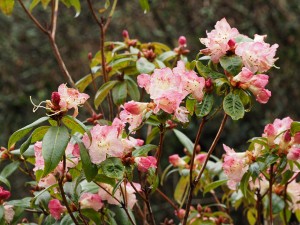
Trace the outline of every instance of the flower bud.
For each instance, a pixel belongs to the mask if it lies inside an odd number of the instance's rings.
[[[51,96],[51,100],[52,104],[56,107],[59,107],[60,99],[60,94],[57,92],[53,92]]]
[[[4,188],[0,186],[0,201],[3,200],[7,200],[11,195],[11,193],[9,191],[5,190],[4,189]]]
[[[175,215],[181,220],[184,218],[185,214],[185,210],[184,209],[180,209],[175,211]]]
[[[174,155],[169,156],[169,162],[175,167],[181,166],[185,166],[186,164],[186,162],[184,160],[180,158],[178,154],[174,154]]]
[[[180,36],[178,40],[178,44],[181,46],[184,46],[185,48],[186,44],[186,37],[184,36]]]
[[[230,49],[234,49],[234,48],[236,44],[235,40],[231,39],[228,41],[228,47],[229,45]]]
[[[91,52],[89,52],[88,55],[88,60],[91,61],[93,57]]]
[[[128,39],[129,38],[129,34],[127,30],[123,30],[122,35],[124,39]]]

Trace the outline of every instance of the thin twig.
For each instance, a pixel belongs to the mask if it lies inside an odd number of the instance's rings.
[[[152,210],[149,199],[149,189],[145,189],[144,192],[146,200],[145,202],[147,207],[150,218],[150,224],[152,225],[156,225],[156,224]]]
[[[159,189],[157,187],[156,191],[170,204],[175,210],[178,210],[179,209],[178,206],[174,204],[172,200]]]
[[[272,199],[272,195],[273,179],[273,174],[274,176],[273,172],[274,164],[271,164],[270,168],[270,172],[269,187],[269,211],[270,225],[273,225],[273,214]]]
[[[58,11],[58,7],[59,1],[57,0],[52,0],[53,2],[52,6],[53,8],[52,7],[51,22],[51,36],[54,41],[55,39],[56,31],[57,23]]]
[[[126,193],[125,189],[126,190],[125,187],[126,189],[126,185],[124,182],[124,188],[125,190],[123,191],[123,190],[120,186],[120,191],[124,201],[122,204],[123,209],[124,209],[126,214],[132,225],[136,225],[135,224],[131,216],[128,211],[127,206],[127,197]],[[124,192],[125,191],[125,194]]]
[[[155,172],[156,176],[158,174],[158,170],[160,162],[160,161],[162,154],[163,144],[165,131],[164,126],[164,124],[160,124],[159,126],[160,132],[160,136],[158,148],[158,152],[157,150],[155,157],[156,155],[157,163],[157,167]]]

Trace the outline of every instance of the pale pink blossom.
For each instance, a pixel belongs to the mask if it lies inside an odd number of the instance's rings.
[[[137,157],[136,156],[135,161],[137,164],[138,170],[142,172],[146,172],[150,169],[148,168],[157,168],[157,159],[155,157],[151,156],[146,156],[148,157]]]
[[[243,176],[248,169],[249,165],[247,163],[248,158],[246,153],[245,152],[241,153],[236,153],[235,151],[224,144],[223,143],[223,147],[226,153],[225,158],[224,156],[223,169],[225,174],[228,178],[229,179],[227,183],[228,187],[233,190],[236,190],[236,186],[241,180]]]
[[[126,198],[126,203],[128,204],[125,206],[131,209],[132,209],[135,204],[137,201],[135,193],[136,193],[135,188],[137,191],[141,191],[141,187],[140,184],[136,183],[133,182],[132,184],[134,185],[135,189],[128,183],[126,185],[126,189],[124,183],[121,184],[119,189],[116,190],[113,198],[111,195],[113,191],[113,187],[111,185],[102,183],[103,184],[100,184],[101,187],[98,192],[99,195],[103,201],[107,201],[109,204],[120,205],[120,202],[124,202],[124,197]],[[123,192],[126,195],[124,196],[123,197]],[[123,191],[121,193],[120,187],[122,190]],[[109,192],[110,194],[106,193]],[[102,189],[104,188],[105,190]]]
[[[180,158],[178,154],[174,154],[170,156],[169,155],[169,160],[170,164],[171,164],[175,167],[184,167],[188,164],[181,158]]]
[[[84,144],[88,149],[91,160],[93,163],[98,164],[105,160],[107,156],[107,155],[115,157],[120,157],[123,155],[124,151],[124,147],[122,143],[119,127],[120,126],[114,126],[114,124],[110,126],[107,125],[101,126],[98,123],[97,125],[93,127],[90,131],[92,138],[92,143],[90,143],[90,140],[87,134],[84,134],[82,140]]]
[[[269,70],[274,64],[277,59],[278,58],[274,58],[279,44],[275,44],[271,46],[263,41],[266,36],[255,35],[254,41],[250,42],[243,42],[238,44],[235,51],[235,54],[242,57],[243,64],[250,70],[254,73],[259,72],[265,72]]]
[[[289,205],[289,208],[294,212],[300,209],[300,183],[297,183],[294,179],[292,182],[288,184],[287,188],[287,192],[290,197],[291,201],[292,202],[288,201]]]
[[[79,202],[80,206],[82,209],[87,208],[91,208],[97,211],[102,208],[104,204],[103,203],[100,196],[97,194],[87,193],[83,193],[80,197]]]
[[[224,18],[219,21],[215,24],[215,29],[208,33],[207,34],[207,38],[201,38],[200,41],[203,44],[208,48],[201,50],[202,53],[206,55],[210,55],[211,59],[214,63],[218,63],[220,58],[221,57],[225,55],[226,55],[227,51],[231,49],[235,44],[235,40],[234,40],[239,34],[238,30],[235,28],[231,28],[226,19]]]
[[[15,206],[4,203],[4,217],[5,221],[9,224],[11,223],[13,219],[15,214],[14,207]]]
[[[122,106],[123,109],[134,115],[142,114],[147,108],[149,103],[137,102],[136,102],[132,100],[133,101],[130,101],[126,103]]]
[[[178,107],[175,111],[174,116],[176,119],[182,123],[187,123],[189,121],[188,118],[189,112],[185,107],[182,106]]]
[[[296,145],[292,146],[292,147],[288,149],[287,159],[295,161],[298,161],[300,158],[300,145]]]
[[[202,153],[198,154],[195,156],[194,163],[196,165],[202,165],[205,161],[207,157],[207,154],[205,153]]]
[[[69,88],[65,85],[67,84],[61,84],[58,89],[58,93],[60,97],[59,105],[61,111],[66,111],[69,109],[74,108],[74,112],[73,117],[76,117],[78,114],[78,106],[84,104],[89,97],[90,96],[84,93],[80,93],[78,90],[71,88]]]
[[[53,199],[49,201],[48,206],[51,216],[53,217],[57,220],[59,220],[61,218],[61,214],[66,211],[66,207],[62,205],[61,205],[60,201],[56,199]]]
[[[57,181],[54,175],[52,174],[54,173],[52,173],[48,174],[48,175],[44,177],[39,180],[38,185],[40,187],[47,188],[57,183]]]
[[[250,70],[245,67],[243,67],[241,72],[237,75],[232,78],[232,81],[237,85],[243,89],[247,89],[251,91],[256,98],[257,101],[263,104],[267,103],[271,95],[271,93],[269,90],[265,89],[265,87],[268,83],[269,76],[264,74],[260,74],[254,75]]]
[[[255,192],[256,189],[259,189],[261,195],[263,195],[268,191],[269,187],[269,182],[265,177],[264,175],[260,174],[258,178],[254,180],[256,181],[254,183],[252,179],[249,184],[252,191]]]
[[[129,125],[128,129],[131,133],[132,132],[142,124],[143,120],[143,114],[133,114],[126,110],[122,110],[119,115],[120,118],[123,123],[128,123]]]
[[[35,166],[33,170],[34,171],[36,172],[38,170],[43,170],[44,168],[44,159],[42,155],[42,142],[39,141],[35,143],[34,146],[35,162]]]

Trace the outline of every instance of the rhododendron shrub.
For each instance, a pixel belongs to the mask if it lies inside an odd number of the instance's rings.
[[[219,140],[228,119],[239,120],[257,104],[266,104],[271,97],[271,91],[266,88],[269,81],[268,71],[275,66],[277,45],[265,42],[266,35],[254,35],[253,40],[229,25],[225,17],[217,22],[214,29],[199,41],[204,45],[194,60],[188,58],[188,40],[183,36],[179,37],[177,46],[173,49],[166,45],[156,42],[143,43],[131,37],[126,29],[122,33],[123,40],[114,42],[105,40],[105,35],[116,5],[116,1],[110,6],[106,5],[106,10],[110,9],[109,18],[98,20],[92,4],[87,0],[101,32],[101,44],[98,52],[88,54],[90,73],[75,82],[69,73],[56,44],[56,23],[58,18],[54,1],[50,26],[45,27],[30,13],[39,2],[34,2],[26,12],[41,31],[48,36],[59,65],[68,84],[60,84],[57,91],[48,94],[49,100],[41,99],[39,104],[33,103],[35,110],[45,110],[45,116],[11,134],[7,147],[1,147],[1,160],[10,161],[0,174],[0,220],[0,224],[25,224],[29,222],[22,212],[27,211],[33,214],[32,224],[127,224],[180,224],[184,225],[211,224],[234,224],[231,211],[242,206],[250,224],[272,224],[275,219],[287,224],[293,214],[300,219],[298,174],[300,170],[300,123],[288,118],[278,119],[266,126],[261,136],[250,139],[248,149],[240,153],[223,143],[223,148]],[[26,184],[31,189],[26,198],[11,200],[10,181],[12,173],[18,168],[32,180]],[[219,120],[219,115],[223,116],[211,146],[206,149],[200,134],[209,122]],[[183,151],[168,154],[171,150],[164,143],[167,133],[180,141]],[[200,121],[195,140],[191,140],[181,129],[192,125],[193,121]],[[174,211],[161,220],[155,213],[163,210],[166,203]],[[223,149],[223,158],[219,158],[213,155],[215,148]],[[66,6],[78,8],[77,3],[62,1]],[[153,206],[153,199],[160,199],[165,203]],[[174,179],[175,186],[170,184],[168,178],[174,175],[179,179]],[[89,91],[88,86],[94,87],[95,94]],[[168,161],[169,165],[164,167],[163,161]],[[86,119],[83,110],[90,114]],[[44,8],[50,2],[43,2]],[[6,7],[5,14],[11,12]]]

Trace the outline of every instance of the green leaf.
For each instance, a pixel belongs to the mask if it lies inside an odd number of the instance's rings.
[[[228,181],[228,179],[224,179],[222,180],[218,180],[214,182],[212,182],[205,186],[203,193],[203,195],[212,190],[213,190],[218,187],[224,184]]]
[[[90,142],[92,139],[91,134],[89,130],[87,128],[82,122],[75,118],[71,116],[67,115],[62,118],[62,121],[65,125],[67,127],[73,131],[74,132],[78,132],[82,134],[88,133],[86,134],[89,136]]]
[[[255,225],[257,220],[257,210],[253,208],[250,208],[247,212],[247,219],[250,225]]]
[[[4,214],[5,210],[3,205],[0,205],[0,221],[4,218]]]
[[[123,104],[126,100],[127,94],[127,83],[123,81],[124,82],[120,82],[116,84],[112,90],[112,95],[114,103],[119,106],[119,105]]]
[[[96,213],[95,210],[86,208],[87,209],[81,209],[81,213],[86,217],[90,219],[96,223],[94,224],[102,224],[102,222],[103,222],[101,218],[100,213]]]
[[[105,83],[100,87],[95,96],[94,103],[95,107],[98,108],[98,107],[102,102],[108,94],[110,91],[119,81],[109,81]]]
[[[48,117],[42,117],[34,122],[20,129],[12,134],[9,139],[8,144],[8,148],[9,150],[12,146],[13,145],[27,134],[36,126],[43,122],[47,121],[50,118]]]
[[[251,176],[251,173],[250,172],[246,172],[243,176],[240,182],[240,188],[245,198],[247,198],[248,192],[247,193],[248,188],[249,180]]]
[[[29,9],[30,13],[41,1],[42,0],[33,0],[30,5]]]
[[[42,144],[42,155],[44,159],[45,163],[44,171],[43,176],[47,175],[54,170],[59,163],[65,153],[65,150],[68,144],[70,138],[69,135],[68,130],[66,127],[62,126],[58,126],[54,127],[50,127],[43,139]]]
[[[157,174],[156,173],[156,168],[151,167],[151,168],[148,169],[147,174],[148,172],[147,181],[149,184],[150,185],[149,188],[151,188],[151,193],[155,192],[159,184],[159,178]]]
[[[136,148],[132,153],[133,156],[136,157],[142,156],[146,156],[148,152],[152,150],[157,148],[157,146],[152,144],[147,144],[145,145],[144,145],[140,147],[136,147]]]
[[[295,121],[291,123],[291,129],[290,130],[293,137],[295,134],[295,133],[300,132],[300,122],[296,121]]]
[[[76,17],[80,14],[81,8],[80,1],[78,0],[61,0],[61,1],[66,7],[71,8],[69,7],[73,6],[76,12],[75,18]]]
[[[103,13],[104,12],[109,8],[110,4],[110,0],[106,0],[105,3],[104,7],[99,9],[99,13]]]
[[[185,202],[186,194],[188,192],[189,182],[189,176],[184,177],[183,175],[179,180],[179,181],[176,186],[174,193],[174,197],[175,201],[181,205]]]
[[[13,10],[15,1],[13,0],[1,0],[0,3],[0,8],[2,12],[6,15],[11,15],[11,14]]]
[[[224,56],[220,58],[220,63],[224,70],[225,70],[231,74],[235,76],[236,75],[241,72],[243,65],[241,57],[234,55],[232,56]]]
[[[197,101],[196,99],[188,98],[187,97],[186,104],[186,109],[189,111],[190,115],[194,115],[193,114],[195,110],[195,106],[197,102]]]
[[[75,136],[73,136],[73,137],[78,144],[80,149],[80,155],[82,164],[82,168],[86,178],[88,182],[90,182],[94,179],[98,172],[97,166],[91,162],[91,160],[88,151],[80,139]]]
[[[31,204],[32,197],[26,197],[22,199],[13,200],[6,202],[10,205],[16,206],[19,207],[28,208],[32,205]]]
[[[208,67],[203,64],[199,61],[196,62],[196,67],[199,74],[205,78],[209,78],[209,77],[213,79],[222,78],[226,78],[226,76],[224,74],[216,72],[212,70]]]
[[[108,177],[118,179],[122,179],[125,171],[124,167],[120,158],[112,157],[110,158],[108,158],[100,164],[102,170],[104,175],[105,175]]]
[[[5,178],[6,177],[0,176],[0,177],[0,183],[2,183],[6,185],[10,190],[11,188],[10,182]]]
[[[42,5],[44,9],[46,9],[51,0],[41,0]]]
[[[11,163],[4,167],[1,172],[0,175],[1,176],[5,178],[9,177],[17,168],[18,170],[18,168],[20,164],[19,162],[15,161]]]
[[[32,132],[31,137],[32,135],[31,142],[32,143],[34,143],[43,139],[44,136],[47,132],[50,127],[51,126],[42,126],[37,128]]]
[[[149,135],[148,135],[146,140],[146,144],[150,144],[152,141],[157,135],[160,131],[161,130],[157,127],[154,127],[151,131]]]
[[[197,103],[195,108],[195,112],[196,116],[201,117],[203,117],[209,114],[213,106],[214,100],[214,98],[212,94],[208,94],[206,93],[201,103]]]
[[[224,99],[223,103],[223,107],[226,114],[228,114],[233,120],[237,120],[244,117],[244,114],[245,112],[243,104],[239,96],[232,93],[229,93]]]
[[[72,219],[70,215],[68,214],[66,214],[62,219],[60,222],[60,225],[75,225],[75,224]]]
[[[75,85],[76,85],[77,89],[81,92],[82,92],[86,89],[89,84],[93,82],[93,78],[94,80],[98,77],[102,75],[102,71],[101,70],[97,72],[92,75],[93,74],[89,74],[85,76],[78,81],[77,81]]]
[[[136,66],[136,59],[127,57],[126,58],[122,58],[120,59],[114,60],[109,64],[113,69],[113,70],[117,71],[118,70],[124,70],[124,69],[132,66]]]
[[[164,62],[167,61],[174,59],[176,56],[177,58],[177,53],[176,53],[173,51],[168,51],[166,52],[165,52],[159,55],[158,58],[159,60]]]
[[[150,73],[155,69],[155,65],[147,60],[146,58],[142,57],[136,62],[136,67],[138,71],[142,74],[143,73],[149,74]]]
[[[132,100],[137,101],[141,100],[140,99],[140,91],[139,93],[138,85],[133,81],[134,80],[129,77],[130,76],[125,75],[124,77],[125,81],[127,84],[127,89],[128,93]]]
[[[23,154],[29,147],[31,143],[32,137],[32,135],[30,135],[28,139],[20,146],[20,154],[23,155]]]
[[[140,5],[144,12],[145,13],[149,12],[150,10],[150,8],[148,0],[139,0]]]
[[[214,80],[215,90],[216,88],[216,94],[220,96],[228,92],[228,90],[230,86],[229,82],[227,78],[219,78]]]
[[[177,129],[173,129],[174,132],[176,136],[184,147],[186,147],[186,148],[192,155],[193,151],[194,145],[193,143],[185,134],[178,130]]]
[[[111,186],[115,186],[116,181],[114,180],[116,179],[108,177],[103,174],[97,174],[94,179],[94,181],[101,183],[105,183],[111,185]]]
[[[128,217],[124,209],[118,206],[114,206],[116,207],[112,207],[114,208],[112,209],[115,214],[114,218],[116,222],[116,224],[121,225],[133,225],[128,218]],[[126,207],[130,216],[133,220],[134,221],[134,225],[136,225],[134,214],[132,212],[128,207]]]

